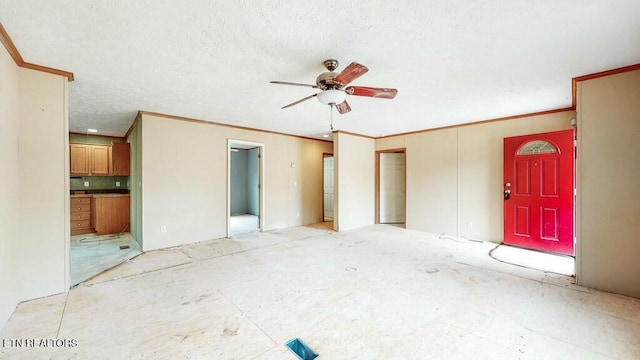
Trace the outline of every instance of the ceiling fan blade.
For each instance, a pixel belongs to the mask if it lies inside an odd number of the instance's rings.
[[[314,94],[307,97],[301,99],[289,104],[282,107],[282,109],[288,108],[293,106],[310,99],[317,96],[317,94]]]
[[[344,86],[366,73],[368,70],[368,68],[362,65],[355,62],[353,62],[347,66],[333,81],[339,83]]]
[[[396,96],[398,91],[397,89],[387,88],[359,87],[361,86],[350,86],[345,88],[345,92],[350,95],[372,97],[388,99],[392,99]]]
[[[288,85],[301,86],[314,88],[318,88],[318,86],[316,85],[306,84],[290,82],[280,81],[270,81],[270,83],[275,84]]]
[[[335,105],[336,108],[340,114],[344,114],[351,111],[351,109],[349,105],[345,99],[342,103]]]

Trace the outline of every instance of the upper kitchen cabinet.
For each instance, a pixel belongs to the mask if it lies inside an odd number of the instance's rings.
[[[88,176],[128,176],[130,173],[130,143],[114,142],[111,146],[105,145],[77,144],[70,144],[70,175],[73,176],[83,175]]]
[[[88,175],[92,172],[90,170],[91,147],[90,145],[78,144],[70,144],[70,171],[71,175]]]
[[[109,175],[111,170],[111,164],[110,147],[108,146],[83,144],[70,144],[70,175]]]
[[[105,146],[91,145],[91,175],[96,176],[106,176],[111,174],[111,158],[110,154],[111,150],[109,146]]]
[[[130,176],[130,144],[125,142],[114,142],[111,147],[111,159],[112,157],[111,175],[118,176]]]

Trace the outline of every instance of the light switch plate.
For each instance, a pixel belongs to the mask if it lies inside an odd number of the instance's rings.
[[[84,187],[89,187],[89,181],[84,181]]]
[[[115,185],[116,187],[120,187],[120,182],[118,181],[116,181]]]

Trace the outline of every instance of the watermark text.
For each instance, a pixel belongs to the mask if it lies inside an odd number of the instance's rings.
[[[78,339],[40,339],[23,338],[19,339],[2,339],[2,348],[36,348],[40,347],[49,348],[74,347],[78,346]]]

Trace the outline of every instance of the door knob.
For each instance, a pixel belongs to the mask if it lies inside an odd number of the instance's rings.
[[[504,199],[509,201],[510,197],[511,190],[507,189],[504,192]]]

